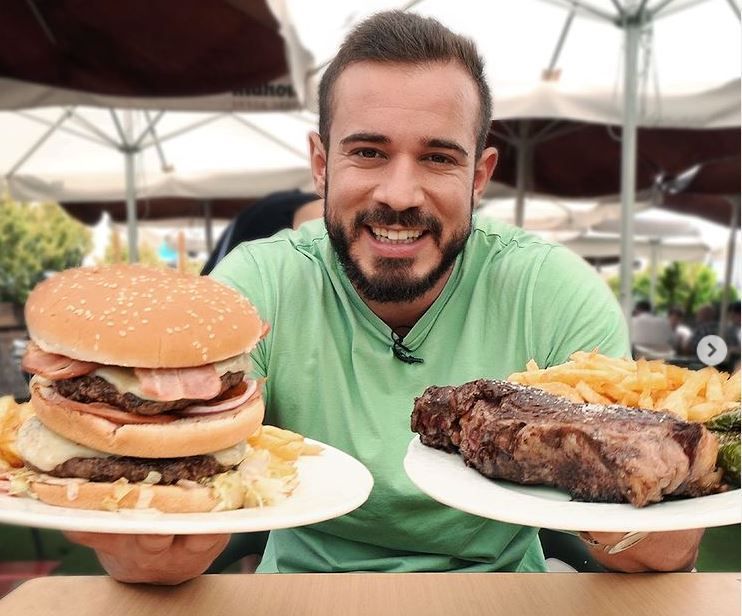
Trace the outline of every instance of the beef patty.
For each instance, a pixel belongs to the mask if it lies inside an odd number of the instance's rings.
[[[123,477],[132,482],[141,482],[153,471],[162,475],[159,484],[166,485],[174,484],[181,479],[196,481],[225,471],[231,468],[220,465],[212,455],[198,455],[179,458],[148,459],[132,457],[114,456],[107,458],[73,458],[57,466],[52,471],[39,471],[55,477],[66,478],[74,477],[87,479],[94,482],[113,482]]]
[[[71,400],[84,403],[101,402],[120,409],[144,415],[153,415],[182,409],[192,405],[207,402],[201,399],[185,399],[163,402],[143,399],[131,393],[120,393],[111,383],[100,377],[87,375],[69,379],[54,381],[53,385],[61,395]],[[220,394],[240,383],[244,376],[244,371],[238,372],[228,372],[221,377],[221,390]]]

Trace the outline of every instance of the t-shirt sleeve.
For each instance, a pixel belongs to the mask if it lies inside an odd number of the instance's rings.
[[[618,303],[609,287],[583,259],[562,246],[553,246],[542,262],[536,277],[533,294],[532,309],[533,355],[541,368],[566,362],[574,351],[596,351],[608,356],[625,357],[630,356],[630,347],[625,319]]]
[[[222,259],[209,275],[220,282],[235,289],[249,299],[251,303],[255,306],[263,321],[269,321],[268,291],[265,287],[258,263],[254,258],[246,244],[238,246]],[[267,355],[268,341],[270,337],[270,333],[261,340],[251,353],[251,357],[253,364],[253,377],[266,377],[268,360]]]

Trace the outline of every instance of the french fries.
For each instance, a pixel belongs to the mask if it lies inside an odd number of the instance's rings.
[[[7,470],[10,468],[19,468],[23,466],[23,462],[15,448],[15,442],[18,429],[20,426],[33,412],[29,403],[24,403],[20,404],[16,403],[13,397],[8,395],[0,397],[0,471]]]
[[[529,361],[525,371],[512,374],[508,379],[513,382],[536,387],[577,402],[620,405],[673,413],[682,419],[699,422],[704,422],[740,404],[740,372],[731,376],[710,367],[695,371],[667,364],[658,360],[649,361],[642,359],[636,361],[604,356],[596,352],[576,352],[571,355],[569,362],[541,370],[533,359]]]
[[[259,430],[248,438],[248,443],[253,447],[265,449],[283,460],[290,461],[296,461],[300,455],[316,455],[320,453],[322,449],[318,445],[306,443],[303,436],[293,432],[268,425],[263,425]]]

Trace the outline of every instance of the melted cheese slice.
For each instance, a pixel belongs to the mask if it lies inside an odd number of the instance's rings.
[[[31,417],[20,427],[15,444],[21,457],[35,467],[43,471],[51,471],[56,467],[73,458],[101,458],[114,457],[111,454],[88,448],[65,438],[48,429],[35,417]],[[232,447],[208,454],[214,457],[221,466],[236,466],[245,458],[247,451],[247,444],[243,442]]]

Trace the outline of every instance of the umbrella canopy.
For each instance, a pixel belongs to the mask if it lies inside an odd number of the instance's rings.
[[[676,215],[656,209],[651,209],[644,211],[638,212],[634,219],[634,230],[636,238],[654,238],[660,240],[681,237],[691,238],[700,236],[701,232],[696,222],[689,217]],[[601,233],[611,233],[616,234],[620,233],[620,225],[618,219],[603,220],[592,226],[592,230]]]
[[[22,109],[60,105],[87,105],[118,109],[163,109],[237,111],[294,109],[299,106],[293,88],[285,76],[287,68],[283,43],[274,18],[262,0],[215,0],[207,3],[196,0],[150,0],[145,3],[124,3],[111,0],[60,0],[54,3],[29,0],[24,3],[4,3],[0,8],[0,34],[4,43],[0,50],[0,109]],[[144,133],[127,132],[131,123],[118,120],[116,141],[97,135],[98,140],[120,148],[125,155],[120,163],[119,177],[124,177],[125,192],[115,198],[127,198],[130,258],[137,259],[135,154],[148,136]],[[0,167],[18,192],[37,195],[46,194],[52,185],[63,190],[71,187],[67,169],[60,180],[52,172],[34,177],[27,166],[23,178],[20,171],[27,161],[17,159],[13,167]],[[182,181],[183,173],[169,171],[152,191],[180,194],[192,192]],[[103,171],[94,165],[96,179],[80,198],[93,200],[95,191],[104,191],[104,198],[112,198],[109,186],[116,178],[105,179]],[[202,149],[208,157],[219,158],[220,144]],[[291,181],[292,173],[274,175],[281,188]],[[261,174],[250,190],[254,191],[270,172]],[[192,186],[196,179],[195,170],[189,167]],[[68,158],[73,150],[65,150],[62,159]],[[185,170],[189,166],[181,161],[180,168]],[[29,151],[36,156],[36,145]],[[149,180],[157,174],[147,173]],[[110,153],[100,157],[110,159]]]
[[[14,147],[0,149],[0,171],[11,194],[20,200],[99,201],[126,199],[130,258],[137,260],[136,198],[169,196],[247,198],[260,196],[273,191],[304,187],[312,181],[306,155],[301,145],[316,122],[311,114],[294,112],[257,114],[157,113],[80,108],[51,108],[24,112],[0,112],[0,131]]]
[[[447,0],[326,0],[321,12],[302,0],[268,0],[286,38],[292,74],[297,91],[310,108],[316,109],[317,82],[347,33],[357,22],[378,11],[396,8],[434,17],[453,30],[473,38],[486,61],[487,77],[495,97],[494,118],[558,118],[621,125],[624,119],[623,75],[625,38],[623,26],[640,3],[644,11],[641,39],[642,67],[638,87],[638,122],[644,126],[695,127],[739,126],[740,22],[726,0],[702,2],[673,1],[638,2],[613,0],[574,1],[570,0],[500,0],[451,2]]]
[[[78,104],[124,107],[205,110],[250,110],[269,103],[272,109],[296,106],[296,98],[288,80],[266,85],[287,73],[283,41],[274,18],[262,0],[178,0],[150,0],[146,2],[121,2],[110,0],[59,0],[52,2],[29,0],[25,2],[5,2],[0,7],[0,108],[27,108],[32,106]],[[117,98],[138,98],[127,104]]]
[[[620,214],[620,204],[614,200],[581,199],[583,200],[563,199],[540,195],[528,198],[526,217],[522,224],[523,228],[536,231],[564,230],[585,230],[606,220],[616,219]],[[480,217],[490,217],[514,224],[517,210],[517,199],[514,197],[483,200],[477,211]]]
[[[523,191],[569,198],[583,198],[619,194],[621,181],[620,159],[622,131],[620,127],[561,120],[494,121],[490,141],[499,151],[499,160],[493,179],[515,187],[521,180]],[[721,224],[729,224],[729,202],[713,198],[738,192],[740,184],[740,127],[709,129],[643,128],[638,129],[635,186],[638,191],[654,191],[655,200],[667,208],[704,217]],[[690,172],[694,175],[685,183],[677,182],[678,178]],[[518,167],[525,159],[525,168]]]
[[[694,240],[676,239],[659,242],[644,237],[635,241],[636,256],[652,261],[660,262],[665,261],[704,261],[708,257],[711,247],[702,240],[698,239]],[[569,249],[586,258],[620,257],[621,243],[620,236],[613,234],[604,234],[588,233],[561,242]]]
[[[273,191],[304,187],[310,180],[309,165],[303,144],[316,122],[311,114],[297,112],[256,114],[167,112],[149,129],[157,114],[88,108],[63,109],[50,108],[23,112],[0,112],[0,131],[9,147],[0,148],[0,171],[12,196],[20,200],[48,200],[80,202],[121,201],[127,194],[124,154],[128,144],[134,151],[134,186],[137,197],[146,199],[160,197],[219,198],[253,198]],[[118,127],[131,134],[131,138],[118,132]]]

